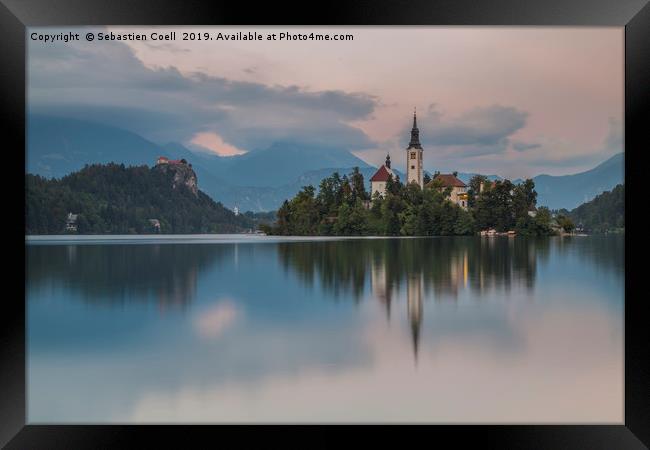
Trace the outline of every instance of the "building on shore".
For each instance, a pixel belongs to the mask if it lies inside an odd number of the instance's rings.
[[[439,184],[444,188],[451,187],[450,200],[462,208],[466,210],[468,207],[467,203],[468,199],[468,186],[454,174],[437,174],[429,184],[431,186]]]
[[[65,231],[68,232],[77,232],[77,219],[78,215],[76,214],[69,213],[66,219]]]
[[[156,233],[160,233],[161,229],[160,221],[157,219],[149,219],[149,222],[152,227],[153,231]]]

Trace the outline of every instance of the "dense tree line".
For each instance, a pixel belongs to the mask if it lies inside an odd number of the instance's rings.
[[[528,211],[535,210],[536,194],[533,180],[528,180],[516,185],[507,180],[488,183],[484,176],[476,176],[471,180],[468,192],[469,209],[465,210],[449,200],[451,188],[442,186],[440,181],[435,178],[422,189],[416,184],[405,185],[389,176],[385,196],[374,195],[372,199],[366,190],[363,176],[356,167],[351,174],[342,176],[336,173],[322,180],[317,194],[314,186],[305,186],[292,200],[286,200],[277,212],[277,222],[272,226],[263,226],[263,230],[270,234],[287,235],[376,235],[399,236],[471,235],[480,230],[495,229],[500,232],[514,230],[523,235],[544,235],[553,234],[550,211],[546,208],[539,208],[535,217],[530,216]]]
[[[244,215],[238,216],[200,191],[195,194],[183,185],[173,188],[173,173],[160,171],[146,166],[126,167],[122,164],[111,163],[106,165],[96,164],[87,166],[60,179],[47,179],[36,175],[26,174],[26,234],[64,234],[67,214],[77,214],[77,234],[117,234],[150,233],[155,230],[148,219],[159,219],[161,233],[211,233],[236,232],[251,227],[251,219]]]
[[[593,233],[601,233],[624,230],[625,224],[625,189],[623,184],[619,184],[610,191],[603,192],[592,200],[581,205],[570,212],[560,211],[570,217],[578,226],[582,227],[585,231]]]

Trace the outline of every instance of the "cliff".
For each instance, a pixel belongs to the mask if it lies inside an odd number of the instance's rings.
[[[153,171],[157,171],[171,178],[172,182],[172,188],[177,190],[179,186],[185,186],[196,197],[198,197],[198,188],[197,177],[191,165],[185,162],[173,163],[158,164],[152,168]]]

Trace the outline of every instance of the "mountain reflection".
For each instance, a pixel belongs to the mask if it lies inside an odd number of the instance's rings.
[[[169,308],[184,308],[192,302],[196,294],[196,285],[200,273],[234,252],[233,246],[175,245],[77,245],[55,246],[27,246],[26,253],[29,270],[29,290],[50,289],[58,284],[77,293],[85,302],[111,304],[145,300],[155,301],[161,310]]]

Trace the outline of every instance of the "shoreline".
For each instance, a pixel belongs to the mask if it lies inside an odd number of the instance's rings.
[[[171,234],[167,235],[142,234],[138,235],[25,235],[25,245],[48,245],[85,244],[89,245],[110,244],[171,244],[178,243],[189,244],[193,243],[200,244],[278,243],[291,242],[299,242],[357,240],[404,239],[413,239],[462,238],[523,238],[582,237],[593,236],[588,234],[568,234],[549,236],[536,236],[497,235],[483,236],[478,235],[464,236],[316,236],[287,236],[244,234]]]
[[[422,238],[415,236],[284,236],[241,234],[192,234],[142,235],[25,235],[25,245],[50,245],[73,244],[162,244],[185,243],[210,244],[267,243],[325,241],[356,240],[397,239],[407,239]],[[439,236],[428,236],[434,238]]]

